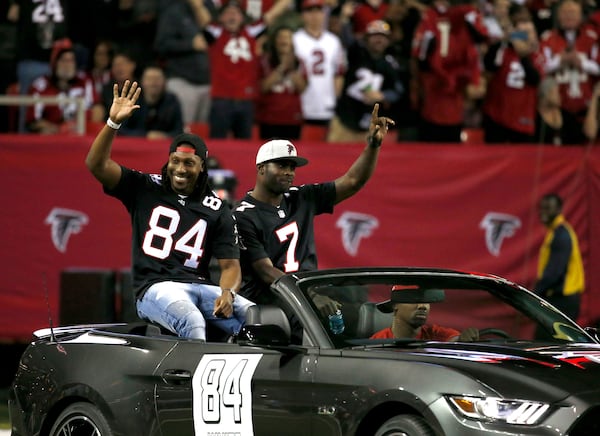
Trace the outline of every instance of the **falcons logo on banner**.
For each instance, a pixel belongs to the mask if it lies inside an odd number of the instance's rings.
[[[377,218],[370,215],[354,212],[344,212],[336,222],[336,226],[342,230],[342,241],[345,251],[353,257],[357,255],[361,240],[372,235],[373,230],[379,226],[379,222]]]
[[[51,226],[51,239],[56,249],[62,253],[66,252],[68,241],[71,235],[74,234],[79,233],[84,225],[87,225],[89,220],[87,215],[81,212],[73,210],[60,208],[53,208],[49,215],[46,218],[45,223]]]
[[[495,256],[499,256],[502,244],[505,238],[514,236],[516,230],[521,227],[521,222],[519,218],[515,216],[507,214],[495,212],[489,212],[484,217],[480,223],[479,227],[485,230],[485,240],[488,251]]]

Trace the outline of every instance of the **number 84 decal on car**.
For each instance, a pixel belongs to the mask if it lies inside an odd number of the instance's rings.
[[[247,435],[253,435],[252,412],[252,400],[251,381],[256,368],[262,357],[262,354],[208,354],[203,356],[197,367],[192,380],[193,396],[193,410],[195,435],[200,436],[233,434],[242,436]]]

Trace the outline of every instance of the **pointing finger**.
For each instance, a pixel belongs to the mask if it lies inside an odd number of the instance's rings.
[[[372,113],[372,120],[377,120],[378,116],[378,113],[379,105],[377,102],[374,106]]]

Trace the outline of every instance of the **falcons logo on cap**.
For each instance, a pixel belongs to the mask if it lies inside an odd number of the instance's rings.
[[[502,244],[505,238],[512,237],[517,229],[521,227],[521,222],[519,218],[515,216],[507,214],[495,212],[489,212],[484,217],[480,223],[479,227],[485,230],[485,240],[488,251],[495,256],[499,256]]]
[[[336,227],[342,229],[342,241],[345,251],[353,257],[357,255],[361,240],[372,235],[374,229],[378,227],[379,223],[377,218],[370,215],[354,212],[344,212],[336,223]]]
[[[288,154],[291,155],[294,153],[295,149],[295,148],[292,144],[288,144]]]
[[[87,215],[81,212],[73,210],[61,208],[54,208],[46,218],[45,223],[51,226],[51,239],[56,249],[62,253],[65,253],[70,236],[80,232],[83,226],[88,224],[89,220]]]

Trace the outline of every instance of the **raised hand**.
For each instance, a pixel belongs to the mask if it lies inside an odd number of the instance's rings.
[[[395,122],[391,119],[387,117],[379,117],[378,114],[379,105],[377,102],[374,106],[372,113],[368,136],[367,138],[369,146],[376,148],[380,146],[388,130],[388,125],[395,125]]]
[[[141,93],[141,87],[139,87],[137,81],[132,83],[128,80],[126,80],[121,91],[120,96],[118,90],[118,84],[115,83],[113,87],[113,102],[109,111],[109,116],[112,121],[119,124],[129,118],[136,110],[140,108],[136,103]]]

